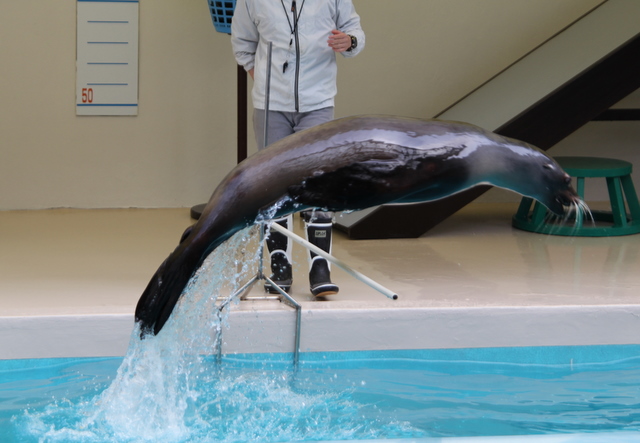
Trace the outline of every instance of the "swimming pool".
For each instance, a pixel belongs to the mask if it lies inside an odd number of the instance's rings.
[[[190,369],[191,377],[180,377],[175,386],[157,385],[145,403],[129,383],[116,392],[120,399],[108,409],[106,392],[123,358],[1,360],[0,366],[0,442],[194,441],[264,442],[398,439],[404,441],[439,439],[494,437],[531,439],[537,436],[543,441],[637,441],[640,437],[640,345],[613,346],[545,347],[302,353],[298,369],[294,369],[288,354],[244,354],[225,356],[220,366],[210,357],[202,357]],[[160,395],[162,389],[174,390]]]

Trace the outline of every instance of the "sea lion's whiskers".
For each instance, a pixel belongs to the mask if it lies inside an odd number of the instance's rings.
[[[551,227],[548,235],[555,235],[563,228],[569,225],[573,220],[573,230],[571,235],[581,227],[586,222],[588,222],[595,227],[595,219],[592,212],[586,203],[580,199],[574,199],[564,208],[566,208],[561,216],[550,211],[547,211],[544,218],[541,223]]]
[[[592,212],[586,203],[582,200],[578,200],[578,201],[572,203],[575,205],[575,209],[576,213],[580,210],[580,213],[587,216],[586,219],[589,220],[590,218],[592,226],[595,226],[595,219]]]

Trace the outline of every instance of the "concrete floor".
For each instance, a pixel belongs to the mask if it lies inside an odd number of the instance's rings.
[[[306,252],[299,246],[294,246],[295,278],[292,294],[303,306],[303,331],[302,350],[370,349],[389,346],[385,337],[394,335],[392,348],[640,343],[640,235],[602,238],[548,236],[516,230],[509,224],[517,204],[473,203],[419,239],[403,239],[352,241],[339,231],[334,234],[333,255],[400,295],[398,300],[392,301],[334,266],[333,277],[341,292],[325,301],[313,300],[308,290]],[[69,355],[121,355],[126,349],[136,302],[156,269],[176,245],[184,229],[192,223],[188,209],[130,209],[98,210],[57,209],[40,211],[0,211],[0,359]],[[277,301],[245,301],[232,309],[252,314],[235,322],[245,329],[257,312],[276,312],[273,322],[282,326],[282,316],[289,316],[290,308]],[[230,352],[258,352],[262,347],[258,340],[249,346],[227,341]],[[286,352],[288,342],[267,350]],[[295,231],[302,235],[302,221],[296,216]],[[250,295],[262,294],[261,285],[255,286]]]

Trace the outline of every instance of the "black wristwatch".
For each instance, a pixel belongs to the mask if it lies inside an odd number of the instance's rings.
[[[351,38],[351,44],[350,48],[347,49],[347,52],[349,52],[356,48],[357,46],[357,39],[355,36],[351,35],[348,36]]]

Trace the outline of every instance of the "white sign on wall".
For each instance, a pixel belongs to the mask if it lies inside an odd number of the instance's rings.
[[[77,0],[77,45],[76,68],[76,115],[138,115],[138,30],[139,0]]]

